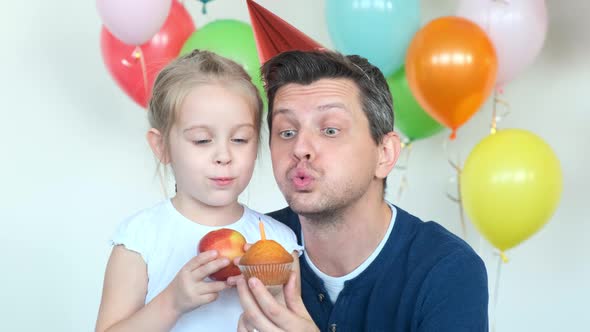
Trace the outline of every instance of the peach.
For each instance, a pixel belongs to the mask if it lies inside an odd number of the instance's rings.
[[[234,258],[244,255],[244,245],[246,244],[246,240],[241,233],[233,229],[221,228],[221,229],[209,232],[200,240],[198,247],[198,252],[202,252],[216,249],[220,257],[227,257],[230,261],[230,265],[210,275],[209,278],[213,280],[224,281],[229,277],[241,274],[240,270],[233,262]]]

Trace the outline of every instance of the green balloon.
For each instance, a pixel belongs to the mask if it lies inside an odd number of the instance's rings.
[[[189,53],[195,49],[208,50],[225,57],[233,60],[242,65],[251,77],[253,82],[258,87],[266,106],[266,99],[261,79],[260,68],[260,64],[253,32],[252,28],[249,24],[236,20],[228,19],[224,19],[211,22],[200,28],[189,37],[181,49],[180,56]]]
[[[400,70],[386,78],[393,100],[395,119],[395,127],[411,141],[426,138],[436,134],[445,128],[429,116],[418,103],[414,97],[409,87],[403,66]]]

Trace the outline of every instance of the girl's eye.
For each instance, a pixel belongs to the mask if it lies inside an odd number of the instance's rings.
[[[200,140],[194,140],[193,143],[197,145],[206,144],[212,141],[209,139],[202,139]]]
[[[327,128],[322,129],[323,133],[327,136],[332,137],[336,136],[340,131],[340,129],[331,127],[327,127]]]
[[[237,138],[230,140],[235,143],[244,144],[248,143],[248,139]]]
[[[296,131],[294,130],[285,130],[280,132],[279,131],[279,136],[284,139],[288,139],[292,138],[296,135]]]

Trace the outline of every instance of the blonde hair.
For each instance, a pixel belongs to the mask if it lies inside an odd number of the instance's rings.
[[[164,152],[169,153],[169,137],[171,129],[177,118],[179,110],[187,95],[195,88],[202,85],[217,84],[239,91],[246,97],[253,111],[255,128],[260,142],[260,132],[262,119],[263,105],[259,91],[253,83],[249,75],[240,64],[209,51],[195,50],[190,53],[176,59],[167,65],[158,75],[155,81],[148,107],[148,119],[151,127],[158,130],[162,136]],[[158,172],[160,164],[158,162]]]
[[[196,87],[209,84],[219,84],[231,88],[236,88],[245,92],[254,111],[255,125],[259,134],[261,125],[263,104],[259,93],[248,74],[241,65],[229,59],[208,51],[194,50],[189,54],[182,56],[168,64],[158,75],[155,81],[148,109],[148,117],[150,125],[161,133],[167,147],[170,130],[176,120],[178,111],[186,96]]]

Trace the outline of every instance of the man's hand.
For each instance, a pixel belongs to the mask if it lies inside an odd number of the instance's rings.
[[[319,331],[305,307],[301,297],[299,274],[299,258],[297,253],[294,253],[294,266],[289,279],[283,288],[285,304],[280,303],[269,291],[259,279],[255,278],[250,278],[247,282],[243,277],[232,280],[236,283],[241,304],[244,312],[240,318],[237,331],[242,332],[258,331],[263,332],[288,331],[312,331],[314,332]]]
[[[238,332],[250,332],[256,330],[262,332],[287,331],[320,331],[313,322],[304,305],[299,292],[296,286],[297,282],[298,272],[292,271],[288,282],[284,287],[284,292],[286,307],[278,302],[262,283],[258,278],[250,278],[247,283],[243,278],[237,281],[237,287],[241,304],[244,310],[239,322],[238,327]]]

